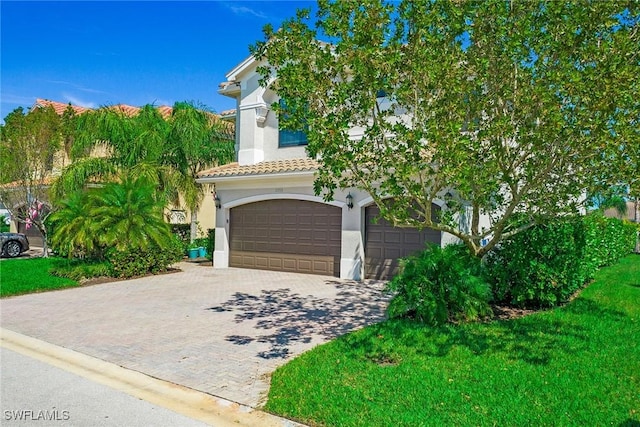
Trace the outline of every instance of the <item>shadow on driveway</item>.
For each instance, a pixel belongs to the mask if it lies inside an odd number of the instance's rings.
[[[237,345],[247,345],[255,341],[269,344],[269,350],[258,352],[257,357],[267,359],[278,358],[285,359],[290,356],[289,346],[296,343],[310,343],[314,337],[327,341],[385,318],[385,309],[388,297],[383,291],[383,282],[358,283],[354,282],[327,281],[327,285],[337,288],[338,292],[334,298],[324,298],[312,295],[303,296],[286,288],[271,290],[263,290],[257,295],[240,292],[235,293],[233,297],[219,305],[207,309],[216,312],[235,312],[234,320],[237,324],[249,320],[255,321],[255,328],[262,331],[255,336],[231,335],[226,336],[226,340]]]

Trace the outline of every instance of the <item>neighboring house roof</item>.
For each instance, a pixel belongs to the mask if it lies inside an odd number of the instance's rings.
[[[295,159],[290,159],[260,162],[252,165],[247,165],[241,166],[236,162],[220,166],[207,170],[203,171],[198,174],[199,178],[210,178],[231,177],[250,176],[270,174],[278,174],[294,172],[312,172],[318,169],[318,164],[316,160],[308,158],[297,158]]]
[[[43,99],[37,98],[35,103],[32,109],[41,108],[52,107],[58,115],[62,115],[69,106],[70,106],[76,114],[80,114],[91,110],[91,108],[76,106],[59,102]]]
[[[94,109],[86,107],[76,106],[59,102],[38,98],[33,108],[53,107],[57,114],[62,115],[70,105],[76,114],[80,114],[89,111],[93,111]],[[129,116],[135,116],[142,108],[123,104],[118,104],[116,105],[105,107],[117,110]],[[171,114],[173,110],[172,107],[166,106],[160,106],[156,108],[164,119],[168,118]]]
[[[222,119],[235,119],[236,111],[236,109],[230,109],[220,112],[219,114]]]
[[[640,220],[640,209],[636,213],[636,205],[634,201],[627,201],[626,203],[627,209],[626,214],[622,215],[614,208],[610,208],[605,210],[604,215],[607,217],[622,219],[625,219],[631,221],[636,221]]]
[[[39,180],[34,180],[31,184],[38,186],[47,186],[51,185],[55,178],[49,175]],[[4,184],[0,184],[0,188],[5,189],[17,188],[21,188],[25,185],[23,181],[12,181]]]

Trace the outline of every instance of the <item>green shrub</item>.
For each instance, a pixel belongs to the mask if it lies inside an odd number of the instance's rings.
[[[213,229],[209,229],[207,230],[208,240],[207,253],[211,255],[213,254],[215,247],[215,228]]]
[[[498,301],[521,307],[551,307],[565,301],[578,289],[582,286],[592,273],[585,265],[584,258],[586,245],[583,220],[579,217],[571,217],[543,225],[539,225],[517,234],[511,238],[504,241],[487,256],[487,273],[493,285],[494,298]]]
[[[635,227],[613,218],[605,218],[597,214],[564,218],[546,224],[538,225],[505,240],[487,256],[487,275],[492,285],[495,300],[501,302],[521,307],[551,307],[565,302],[588,281],[593,278],[598,267],[611,264],[632,251],[635,241]]]
[[[634,250],[636,241],[636,234],[638,229],[638,225],[615,218],[607,218],[598,212],[594,212],[584,217],[587,247],[585,257],[585,261],[591,269],[595,270],[600,267],[611,265]]]
[[[9,232],[10,230],[10,226],[7,222],[7,218],[3,215],[0,215],[0,232]]]
[[[155,274],[166,271],[173,264],[181,260],[184,252],[183,245],[177,237],[172,239],[170,244],[166,247],[161,248],[158,246],[153,245],[147,250],[128,248],[124,250],[117,250],[115,247],[108,251],[107,258],[111,265],[111,276],[125,278],[143,275],[150,273]]]
[[[186,251],[190,242],[190,234],[191,224],[185,224],[179,223],[181,224],[170,224],[171,229],[171,233],[175,235],[181,242],[183,246],[183,250]]]
[[[98,277],[111,276],[111,264],[105,261],[73,259],[56,259],[55,262],[52,262],[52,266],[49,272],[54,276],[68,278],[77,281]]]
[[[469,251],[462,245],[450,245],[444,248],[433,246],[417,255],[404,259],[401,273],[388,283],[387,290],[396,292],[388,308],[389,317],[412,317],[422,322],[434,325],[452,321],[469,321],[491,314],[489,303],[491,296],[490,286],[482,279],[480,261],[470,255]]]

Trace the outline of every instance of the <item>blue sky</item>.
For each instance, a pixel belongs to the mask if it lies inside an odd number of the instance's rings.
[[[293,16],[297,8],[315,6],[311,1],[139,1],[135,2],[115,1],[96,2],[72,1],[4,1],[0,2],[1,42],[0,120],[18,106],[30,108],[38,97],[88,107],[95,107],[120,103],[137,106],[152,103],[156,105],[172,105],[177,101],[198,101],[218,112],[235,107],[234,100],[217,94],[217,84],[226,80],[224,75],[249,55],[248,46],[262,38],[262,27],[270,22],[276,29],[283,20]]]

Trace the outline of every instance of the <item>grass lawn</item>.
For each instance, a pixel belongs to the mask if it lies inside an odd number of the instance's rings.
[[[45,291],[62,288],[78,286],[77,282],[66,278],[56,277],[49,274],[49,270],[56,259],[51,258],[9,259],[5,259],[0,262],[0,296],[3,297],[22,294]]]
[[[273,376],[266,410],[313,425],[344,426],[521,426],[525,425],[572,426],[638,426],[640,422],[640,255],[625,257],[619,264],[599,271],[594,282],[567,306],[514,320],[436,328],[424,327],[408,321],[389,321],[363,329],[311,350],[277,370]]]

